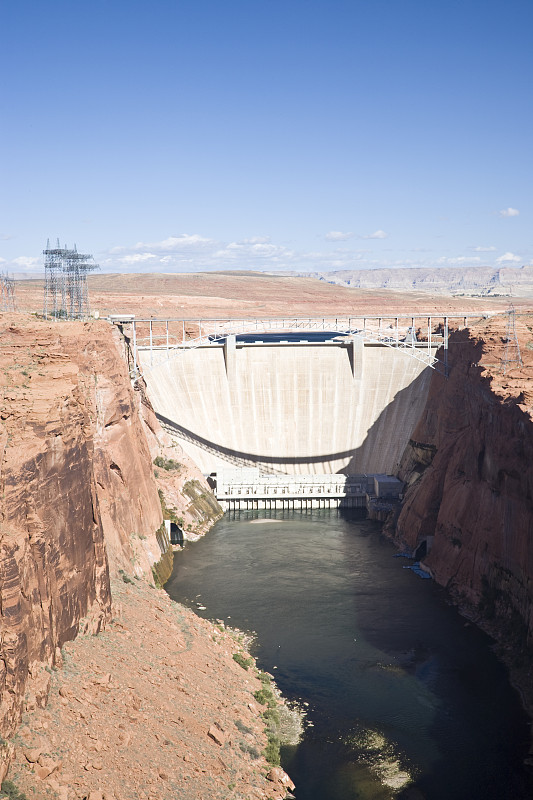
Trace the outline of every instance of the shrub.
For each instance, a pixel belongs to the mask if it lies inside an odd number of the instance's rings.
[[[158,455],[154,460],[154,465],[168,471],[178,470],[182,467],[180,463],[173,459],[167,459]]]
[[[271,764],[275,766],[280,766],[280,741],[277,736],[269,735],[268,742],[266,747],[264,751],[264,755],[267,761]]]
[[[239,747],[241,751],[248,754],[255,759],[259,759],[261,755],[260,751],[254,746],[244,742],[240,740]]]
[[[6,780],[2,782],[0,789],[2,793],[1,797],[9,798],[11,800],[27,800],[27,796],[19,791],[13,782],[9,780]]]
[[[154,582],[154,584],[157,589],[161,589],[162,585],[157,571],[155,567],[156,566],[152,566],[152,574]]]
[[[280,724],[280,717],[278,712],[276,708],[268,707],[262,714],[262,718],[267,724],[269,728],[277,728]]]
[[[234,653],[233,656],[233,660],[240,665],[243,669],[247,670],[253,663],[253,658],[248,658],[242,653]]]
[[[252,734],[253,730],[245,725],[240,719],[237,719],[234,724],[235,724],[236,728],[243,734]]]
[[[124,583],[129,584],[133,584],[133,581],[131,577],[127,575],[123,569],[119,569],[119,573],[121,576]]]
[[[270,708],[276,708],[276,702],[275,697],[270,689],[263,687],[262,689],[258,690],[254,693],[254,697],[258,703],[262,705],[266,705]]]

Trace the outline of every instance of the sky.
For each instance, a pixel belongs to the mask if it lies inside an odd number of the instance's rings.
[[[103,272],[186,272],[220,269],[322,271],[386,267],[513,266],[533,264],[533,2],[525,0],[174,0],[0,0],[0,109],[0,271],[41,272],[47,239],[94,255]]]

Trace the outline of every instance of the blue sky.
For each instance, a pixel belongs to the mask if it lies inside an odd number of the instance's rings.
[[[109,0],[4,0],[0,3],[1,63],[0,269],[19,272],[40,270],[47,237],[93,253],[105,271],[191,271],[207,269],[261,269],[320,270],[417,266],[516,266],[533,263],[533,113],[533,3],[529,0],[445,0]]]

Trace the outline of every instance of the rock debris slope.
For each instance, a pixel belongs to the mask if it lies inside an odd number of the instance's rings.
[[[120,582],[112,583],[117,615],[99,637],[82,636],[64,647],[64,668],[53,672],[49,706],[32,715],[25,715],[15,741],[18,754],[10,772],[13,782],[31,800],[54,796],[64,800],[87,797],[91,800],[168,800],[280,798],[284,796],[283,772],[271,771],[259,754],[266,744],[260,706],[254,701],[253,692],[261,688],[260,682],[233,660],[232,655],[242,650],[230,632],[216,628],[170,600],[163,591],[150,588],[144,581]]]

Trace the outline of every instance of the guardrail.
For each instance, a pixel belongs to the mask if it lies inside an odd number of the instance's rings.
[[[289,333],[316,334],[322,332],[336,333],[340,337],[361,337],[366,344],[386,346],[405,353],[426,365],[447,375],[448,369],[448,348],[450,322],[457,321],[453,327],[467,327],[469,319],[487,318],[490,314],[473,311],[458,313],[412,313],[385,315],[349,315],[314,317],[246,318],[230,319],[137,318],[132,315],[114,315],[108,320],[128,331],[133,351],[133,373],[136,378],[140,372],[138,351],[150,352],[149,363],[144,365],[144,371],[151,371],[188,350],[208,346],[220,346],[230,336]],[[318,344],[342,345],[343,341],[339,337]],[[241,342],[237,341],[237,346],[255,346],[260,343]],[[436,358],[436,352],[441,347],[443,352],[441,358]]]

